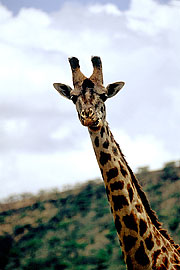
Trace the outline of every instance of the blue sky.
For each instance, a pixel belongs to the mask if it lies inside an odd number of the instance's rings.
[[[98,55],[102,58],[105,84],[121,80],[127,83],[119,94],[107,102],[107,119],[114,135],[126,157],[129,164],[136,171],[137,167],[149,165],[153,169],[161,167],[165,162],[180,159],[180,146],[179,142],[180,128],[180,90],[180,65],[179,61],[180,57],[180,1],[174,0],[165,2],[150,0],[132,0],[128,6],[118,5],[119,1],[92,1],[66,1],[59,4],[55,0],[50,8],[47,1],[15,1],[7,1],[0,1],[0,133],[0,180],[1,184],[0,199],[13,193],[30,192],[57,187],[61,189],[65,185],[70,185],[101,176],[94,154],[87,129],[80,124],[74,105],[68,100],[62,98],[54,89],[52,83],[57,82],[66,83],[72,86],[72,76],[68,61],[68,56],[75,56],[79,58],[82,71],[87,76],[91,76],[92,68],[90,59],[92,55]],[[31,3],[32,7],[24,6],[26,2]]]
[[[40,9],[48,13],[56,11],[61,8],[63,4],[71,1],[63,0],[51,0],[53,1],[45,0],[31,0],[33,1],[21,0],[16,1],[12,0],[1,0],[1,3],[10,9],[15,14],[17,14],[20,10],[23,7],[28,8],[32,8]],[[128,9],[130,4],[130,0],[110,0],[112,1],[106,0],[75,0],[77,1],[72,1],[75,2],[80,3],[85,5],[90,4],[97,4],[95,3],[106,4],[111,3],[115,5],[121,10],[126,10]],[[155,0],[158,2],[162,4],[166,4],[170,2],[170,0]]]
[[[6,6],[8,7],[8,9],[12,10],[14,14],[17,14],[22,7],[31,8],[33,7],[34,8],[40,9],[44,11],[49,13],[60,9],[64,3],[70,2],[70,1],[64,0],[51,0],[53,1],[45,0],[34,0],[30,1],[24,0],[20,0],[16,1],[12,0],[1,0],[1,3]],[[94,0],[76,0],[78,1],[73,1],[71,2],[75,2],[80,3],[85,5],[88,4],[100,3],[103,4],[112,3],[122,10],[128,9],[130,1],[131,0],[120,0],[122,1],[116,0],[111,0],[113,1],[105,0],[98,1]],[[163,0],[166,1],[168,0]]]

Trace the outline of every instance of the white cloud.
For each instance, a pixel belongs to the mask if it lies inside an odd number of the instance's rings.
[[[164,161],[163,162],[167,162],[172,159],[175,158],[175,156],[170,154],[165,148],[162,141],[157,139],[151,134],[143,135],[141,134],[135,135],[131,137],[123,130],[114,130],[114,135],[118,142],[122,145],[122,149],[121,149],[125,155],[128,161],[128,162],[133,169],[143,166],[149,166],[153,170],[159,169],[162,165],[162,159]],[[176,155],[177,159],[180,156]]]
[[[172,105],[174,112],[177,116],[179,119],[180,121],[180,106],[179,108],[180,104],[180,98],[179,89],[168,89],[170,93],[170,95],[169,95],[172,101]]]
[[[12,194],[26,192],[36,192],[41,189],[50,189],[54,187],[61,188],[69,184],[74,185],[75,183],[82,182],[86,180],[94,179],[99,176],[99,169],[97,163],[95,159],[90,140],[86,140],[78,143],[80,144],[79,150],[66,151],[64,152],[58,151],[54,153],[45,154],[41,153],[38,154],[28,153],[11,154],[0,159],[0,167],[1,183],[0,198],[5,198],[7,195]]]
[[[3,24],[1,23],[6,23],[8,19],[9,20],[12,16],[12,12],[11,12],[6,8],[2,5],[0,7],[0,23]]]
[[[166,32],[171,30],[180,32],[179,31],[179,29],[180,23],[178,19],[175,24],[174,18],[178,18],[180,14],[180,8],[179,1],[173,1],[172,0],[171,5],[160,5],[158,2],[150,0],[132,0],[130,10],[127,11],[128,26],[134,30],[137,31],[142,31],[146,36],[146,34],[153,35],[161,34],[163,30],[168,34],[170,34]]]
[[[50,14],[34,9],[23,9],[15,16],[0,4],[0,130],[1,134],[0,147],[1,151],[0,162],[0,180],[4,184],[0,196],[15,191],[31,190],[63,184],[68,181],[71,183],[100,175],[90,141],[85,128],[81,126],[77,118],[77,114],[71,102],[61,97],[52,87],[53,82],[64,82],[72,86],[71,73],[67,58],[72,55],[79,57],[82,70],[88,77],[92,71],[90,59],[91,55],[100,55],[103,62],[105,84],[123,79],[127,84],[119,95],[111,100],[107,101],[107,110],[108,120],[112,128],[120,129],[122,137],[117,137],[123,152],[127,152],[128,161],[135,168],[142,165],[149,165],[153,168],[157,168],[169,159],[175,159],[179,157],[180,148],[177,143],[180,134],[179,119],[180,79],[179,75],[180,67],[179,61],[180,29],[179,15],[180,11],[179,1],[172,1],[167,5],[162,5],[152,0],[132,0],[129,11],[120,11],[114,4],[95,4],[83,5],[79,3],[67,2],[57,12]],[[88,162],[84,157],[88,156]]]
[[[106,5],[100,4],[96,4],[94,5],[93,5],[89,7],[89,11],[95,14],[106,13],[108,15],[113,15],[118,16],[122,14],[122,12],[113,4],[104,4]]]
[[[10,16],[1,25],[0,28],[0,35],[3,40],[7,42],[9,42],[13,45],[18,46],[23,46],[24,48],[28,47],[29,48],[36,48],[40,47],[41,49],[46,48],[48,48],[48,39],[46,39],[46,43],[42,42],[43,41],[42,37],[44,37],[45,38],[48,27],[50,25],[51,21],[49,16],[45,13],[39,10],[33,9],[22,9],[16,17]]]

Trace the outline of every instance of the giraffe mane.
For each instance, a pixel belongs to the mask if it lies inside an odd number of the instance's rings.
[[[132,181],[134,184],[146,211],[152,223],[165,238],[173,245],[179,254],[180,254],[180,246],[174,242],[174,241],[169,234],[167,230],[162,228],[162,223],[160,222],[159,221],[155,211],[151,208],[150,204],[145,192],[143,190],[136,177],[131,169],[128,164],[125,158],[124,159],[124,155],[122,152],[118,143],[116,142],[118,148],[122,156],[131,176]]]

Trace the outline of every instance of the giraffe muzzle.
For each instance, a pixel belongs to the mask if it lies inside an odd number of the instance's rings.
[[[93,121],[95,120],[90,119],[86,119],[82,121],[82,123],[84,126],[93,127],[98,127],[100,122],[99,120]]]
[[[96,116],[95,118],[94,112],[91,108],[87,110],[83,110],[80,115],[82,124],[85,126],[91,127],[89,126],[98,126],[99,124],[99,118],[98,120]]]
[[[84,119],[83,121],[83,125],[86,126],[92,126],[93,124],[93,123],[92,119],[91,119],[87,118],[89,119]]]

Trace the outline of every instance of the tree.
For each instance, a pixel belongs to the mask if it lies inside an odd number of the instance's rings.
[[[170,162],[166,163],[162,171],[162,178],[164,181],[168,180],[175,181],[179,179],[179,176],[178,176],[176,167],[175,162]]]

